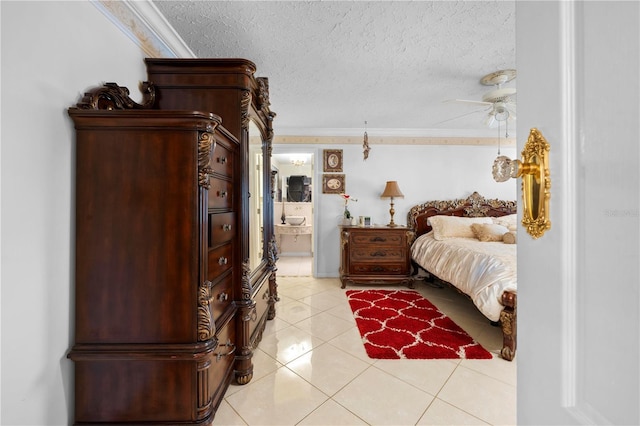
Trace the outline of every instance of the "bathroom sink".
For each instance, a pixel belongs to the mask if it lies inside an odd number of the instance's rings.
[[[302,225],[304,224],[306,219],[305,216],[286,216],[286,221],[289,225],[298,226]]]

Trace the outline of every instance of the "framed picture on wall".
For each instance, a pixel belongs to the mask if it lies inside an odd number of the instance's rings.
[[[328,194],[340,194],[345,193],[345,174],[324,174],[322,182],[322,192]]]
[[[329,150],[325,149],[323,152],[323,156],[324,160],[323,165],[323,171],[331,173],[343,171],[343,150]]]

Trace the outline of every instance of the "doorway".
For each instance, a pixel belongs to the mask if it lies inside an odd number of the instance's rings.
[[[312,276],[314,268],[314,205],[315,199],[314,188],[316,184],[314,180],[314,153],[310,150],[303,150],[279,149],[274,147],[272,158],[272,171],[275,175],[274,220],[274,230],[278,252],[278,260],[277,264],[279,276]]]

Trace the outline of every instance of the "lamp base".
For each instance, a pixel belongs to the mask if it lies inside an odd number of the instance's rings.
[[[390,223],[386,225],[389,227],[393,227],[397,226],[394,222],[394,217],[395,211],[394,206],[393,197],[391,197],[390,202],[390,211],[389,209],[390,217]]]

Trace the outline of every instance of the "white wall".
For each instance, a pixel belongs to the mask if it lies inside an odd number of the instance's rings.
[[[406,226],[407,213],[412,206],[430,200],[465,198],[475,191],[488,198],[516,199],[516,180],[496,184],[491,175],[491,166],[497,154],[497,146],[439,145],[372,145],[368,159],[364,162],[361,145],[316,145],[274,144],[273,153],[298,152],[313,152],[316,160],[313,179],[314,189],[314,238],[317,242],[317,249],[314,253],[316,265],[315,274],[319,277],[337,277],[339,266],[339,238],[337,226],[341,220],[344,206],[343,200],[339,195],[322,193],[322,149],[342,149],[347,193],[359,201],[349,203],[349,209],[353,216],[370,216],[373,223],[385,225],[389,222],[389,199],[379,198],[387,180],[396,180],[405,197],[401,199],[394,199],[394,223]],[[514,146],[501,148],[501,154],[519,159]]]
[[[74,131],[66,110],[80,100],[86,89],[112,81],[130,89],[132,98],[139,100],[138,82],[146,77],[142,51],[89,2],[21,2],[1,1],[2,57],[2,131],[1,135],[2,257],[2,343],[1,360],[2,410],[0,423],[7,425],[65,425],[72,421],[73,381],[72,363],[66,358],[73,337],[72,324],[73,243]]]

